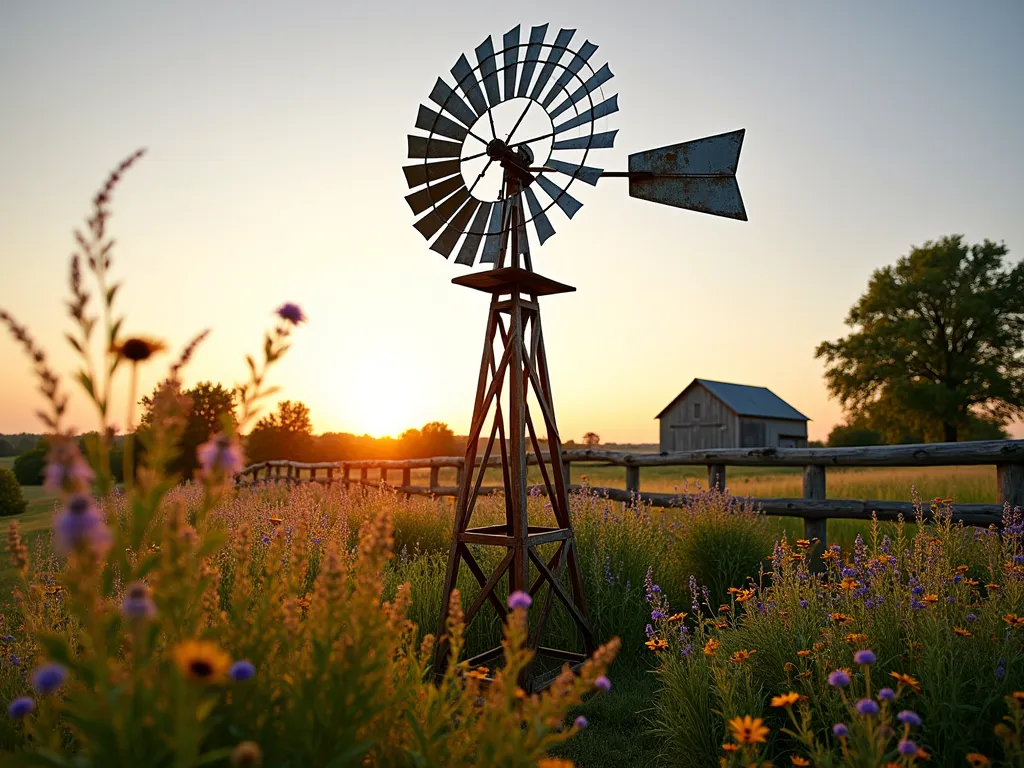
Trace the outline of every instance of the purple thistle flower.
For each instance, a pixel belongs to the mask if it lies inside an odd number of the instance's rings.
[[[645,628],[645,633],[648,639],[652,638],[656,633],[651,624],[647,624]]]
[[[122,604],[122,613],[125,617],[135,619],[153,619],[156,614],[156,607],[151,597],[149,588],[145,583],[137,581],[130,585],[127,590],[126,596]]]
[[[8,714],[11,719],[20,719],[31,713],[35,707],[35,702],[29,697],[20,697],[13,700],[8,707]]]
[[[288,302],[284,304],[276,310],[277,316],[293,325],[297,325],[303,322],[307,319],[300,307],[297,304]]]
[[[926,604],[922,602],[912,598],[911,603],[911,608],[914,610],[920,610],[925,608]]]
[[[111,535],[105,524],[102,516],[90,496],[83,494],[75,494],[69,501],[66,508],[55,518],[53,531],[55,548],[59,554],[66,555],[77,549],[91,550],[102,556],[111,546]]]
[[[803,599],[799,601],[799,606],[804,609],[808,608],[810,604],[806,599]]]
[[[508,602],[509,608],[514,610],[519,608],[528,609],[532,604],[532,599],[528,593],[521,591],[516,591],[509,595]]]
[[[44,487],[58,492],[65,491],[73,493],[84,493],[88,491],[95,476],[91,468],[82,456],[76,443],[68,438],[54,444],[48,453],[46,466],[44,472]]]
[[[856,709],[860,715],[874,715],[879,713],[879,706],[873,699],[865,698],[858,701],[856,705]]]
[[[916,585],[911,589],[911,593],[916,596],[921,596],[924,592],[924,588],[920,585]]]
[[[612,685],[610,679],[604,675],[600,675],[595,681],[595,687],[601,690],[606,692],[610,691]]]
[[[255,669],[252,663],[247,660],[240,660],[233,663],[229,670],[229,675],[232,680],[236,682],[241,682],[250,680],[255,675]]]
[[[855,578],[858,574],[857,570],[849,567],[844,567],[841,571],[841,575],[845,578]]]
[[[662,611],[658,610],[654,610],[651,614],[651,619],[654,620],[664,619],[666,616]]]
[[[876,661],[876,657],[872,650],[858,650],[854,655],[854,660],[856,664],[867,665],[874,663]]]
[[[843,669],[836,669],[828,677],[829,684],[835,687],[844,687],[850,683],[850,677],[847,671]]]
[[[879,700],[886,701],[890,702],[895,700],[896,696],[895,691],[890,688],[883,688],[879,690],[877,695]]]
[[[845,724],[841,723],[835,723],[832,728],[833,733],[836,737],[843,738],[848,736],[848,730]]]
[[[914,712],[909,710],[903,710],[897,714],[897,718],[900,722],[913,727],[920,727],[922,723],[920,716]]]
[[[204,473],[213,474],[220,472],[233,476],[240,473],[244,466],[242,451],[237,440],[223,433],[219,434],[197,448],[197,458]]]
[[[65,681],[67,677],[67,669],[58,663],[50,663],[38,668],[33,672],[32,679],[32,683],[37,692],[43,695],[50,694],[59,688]]]
[[[901,739],[898,743],[898,752],[902,755],[907,756],[916,754],[918,749],[916,743],[908,739]]]
[[[575,727],[582,729],[586,728],[589,724],[587,719],[584,715],[579,715],[574,722]]]

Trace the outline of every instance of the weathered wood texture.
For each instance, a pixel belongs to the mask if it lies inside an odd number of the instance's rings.
[[[812,542],[812,548],[808,550],[812,570],[820,571],[822,564],[819,556],[827,545],[827,519],[803,517],[804,538]],[[803,478],[803,499],[813,501],[824,501],[826,497],[826,469],[819,465],[809,465],[804,467]]]

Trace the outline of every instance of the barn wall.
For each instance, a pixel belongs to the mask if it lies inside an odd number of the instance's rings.
[[[805,421],[768,419],[752,417],[745,417],[740,419],[740,447],[748,448],[755,447],[780,447],[780,437],[785,439],[786,447],[807,447],[807,425]]]
[[[730,409],[701,385],[697,385],[676,402],[660,419],[660,450],[665,451],[682,451],[739,447],[739,419]],[[700,418],[694,418],[694,404],[700,405]]]

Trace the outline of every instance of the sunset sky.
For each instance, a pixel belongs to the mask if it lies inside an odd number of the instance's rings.
[[[552,216],[558,234],[534,255],[537,271],[579,289],[541,303],[562,439],[594,430],[607,442],[657,442],[656,414],[694,377],[766,386],[811,418],[810,438],[823,440],[843,413],[828,397],[814,347],[848,332],[842,321],[874,269],[893,262],[914,246],[950,233],[1005,242],[1014,261],[1024,255],[1024,4],[1017,2],[612,2],[424,3],[396,2],[5,2],[0,6],[0,306],[28,325],[61,372],[71,375],[75,361],[62,336],[71,327],[63,306],[72,236],[109,169],[139,146],[149,152],[118,189],[113,203],[114,277],[126,282],[119,299],[128,331],[165,339],[175,352],[203,327],[214,329],[186,373],[186,381],[240,382],[277,305],[300,303],[310,319],[271,378],[285,397],[308,404],[316,430],[389,435],[434,419],[468,431],[488,298],[449,282],[467,271],[427,249],[405,200],[406,138],[436,79],[490,34],[496,41],[515,24],[573,28],[600,47],[592,61],[609,64],[616,77],[604,88],[622,107],[598,129],[619,131],[615,147],[593,164],[623,171],[629,153],[745,127],[738,177],[750,222],[722,219],[631,199],[623,179],[578,189],[584,207],[573,220]],[[29,363],[6,333],[0,340],[0,432],[41,431]],[[81,430],[96,424],[77,391],[71,421]],[[164,375],[168,360],[160,360],[142,375],[143,393]]]

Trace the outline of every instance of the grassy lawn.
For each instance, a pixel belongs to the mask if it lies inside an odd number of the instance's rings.
[[[21,534],[30,550],[34,549],[36,537],[49,531],[52,517],[53,506],[58,495],[39,486],[23,486],[22,491],[28,502],[28,508],[24,514],[1,520],[5,528],[9,520],[18,520]],[[15,580],[15,571],[10,565],[5,546],[3,555],[0,559],[0,595],[5,596],[0,601],[0,605],[6,603],[6,596],[9,595]],[[0,467],[11,468],[14,458],[0,458]]]

